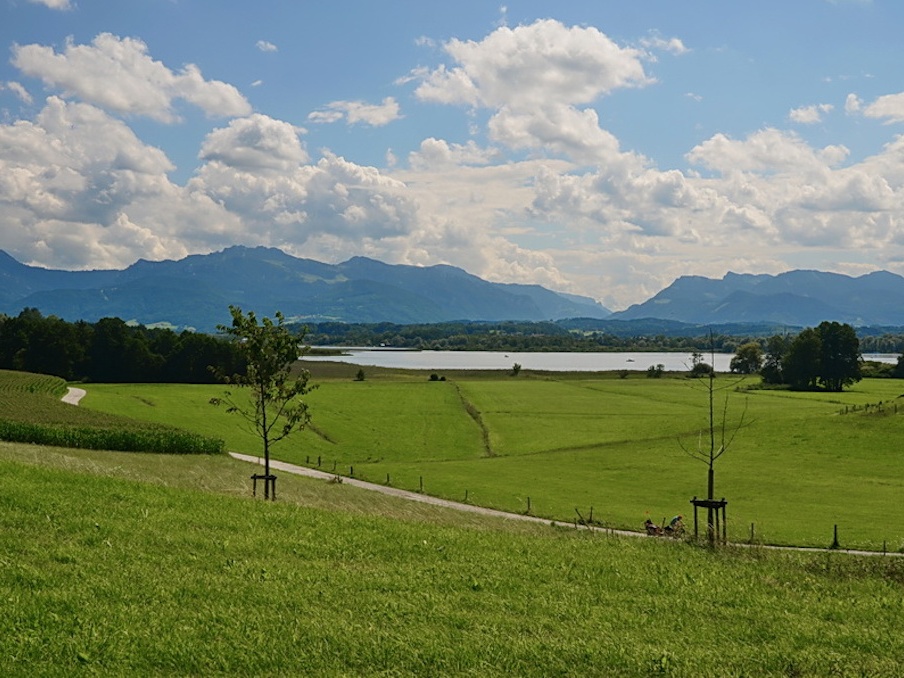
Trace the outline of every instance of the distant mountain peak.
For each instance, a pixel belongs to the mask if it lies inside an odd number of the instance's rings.
[[[888,271],[877,271],[857,277],[805,269],[788,271],[777,275],[728,273],[719,280],[697,276],[682,276],[649,300],[612,315],[612,319],[628,320],[646,318],[702,324],[766,322],[806,326],[816,325],[824,320],[844,322],[859,326],[868,325],[904,326],[904,278]]]
[[[11,257],[0,257],[0,313],[16,314],[27,306],[69,320],[95,321],[104,316],[115,316],[149,325],[159,323],[210,330],[227,321],[230,303],[266,316],[280,310],[287,317],[317,321],[428,323],[461,320],[544,320],[578,317],[606,318],[610,312],[601,306],[569,298],[538,286],[528,288],[489,282],[458,268],[446,265],[428,266],[392,265],[362,256],[335,265],[294,257],[276,248],[235,246],[214,253],[190,255],[181,260],[147,261],[142,258],[123,270],[86,272],[50,271],[20,264]]]

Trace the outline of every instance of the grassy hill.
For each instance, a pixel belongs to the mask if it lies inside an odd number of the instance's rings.
[[[141,455],[0,443],[0,674],[12,676],[59,675],[414,675],[547,676],[901,675],[904,643],[898,627],[904,609],[904,561],[891,558],[859,558],[837,554],[785,554],[753,549],[704,550],[681,543],[644,538],[622,538],[481,518],[379,497],[345,485],[283,476],[279,503],[250,499],[246,466],[225,457]]]

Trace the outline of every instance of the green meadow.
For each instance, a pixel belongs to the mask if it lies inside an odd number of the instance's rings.
[[[609,527],[638,529],[647,516],[658,522],[680,512],[692,523],[691,497],[706,495],[706,466],[686,453],[708,444],[708,395],[705,381],[674,375],[652,380],[644,375],[588,374],[469,372],[443,374],[445,381],[429,381],[427,373],[368,369],[365,381],[354,381],[355,366],[308,363],[318,388],[308,396],[313,426],[273,448],[274,458],[376,482],[503,510],[568,521],[583,517]],[[904,456],[899,445],[904,436],[904,400],[899,413],[896,400],[904,391],[904,382],[890,379],[866,379],[842,393],[800,393],[746,388],[760,381],[721,375],[716,380],[715,406],[717,427],[724,420],[731,447],[716,463],[716,496],[726,498],[730,541],[813,546],[830,546],[837,525],[841,547],[904,551]],[[227,449],[255,454],[260,442],[242,427],[241,420],[207,404],[222,388],[216,386],[91,384],[83,407],[225,438]]]
[[[757,545],[711,549],[685,542],[506,520],[411,502],[339,483],[280,474],[279,502],[252,499],[248,465],[224,455],[137,453],[0,442],[0,676],[136,675],[347,676],[899,676],[904,670],[904,557],[771,550]],[[702,471],[668,446],[695,429],[674,422],[708,412],[698,387],[679,380],[530,375],[507,381],[504,375],[460,375],[445,382],[427,382],[425,374],[375,373],[363,383],[326,371],[311,399],[317,425],[279,453],[302,461],[313,450],[345,450],[342,462],[362,465],[355,475],[407,468],[433,479],[447,467],[476,482],[466,468],[498,464],[486,478],[486,492],[503,502],[516,483],[549,488],[549,498],[579,484],[581,473],[556,470],[582,464],[586,488],[595,486],[602,458],[629,488],[620,495],[679,492],[683,469],[637,481],[619,449],[641,435],[650,449],[663,440],[655,470],[668,461],[690,465],[694,482]],[[131,428],[135,418],[228,437],[229,446],[252,452],[255,441],[238,427],[238,420],[206,403],[217,387],[88,385],[89,403],[55,415]],[[894,391],[894,382],[877,382],[832,398],[752,391],[746,415],[799,412],[764,443],[786,440],[789,448],[757,453],[770,464],[833,437],[807,421],[814,418],[850,442],[891,432],[895,412],[838,414]],[[28,375],[0,373],[0,415],[16,408],[16,394],[32,393],[36,420],[55,408],[61,384]],[[729,454],[754,456],[752,419]],[[894,468],[894,457],[861,456],[854,469]],[[849,500],[842,482],[822,491],[826,506]],[[775,471],[746,482],[780,485]],[[724,483],[745,467],[725,464]],[[521,413],[521,424],[500,424],[511,413]],[[354,445],[373,441],[369,458]],[[652,467],[646,457],[635,467],[642,472]],[[799,481],[788,464],[785,482]],[[883,509],[895,521],[894,501]]]

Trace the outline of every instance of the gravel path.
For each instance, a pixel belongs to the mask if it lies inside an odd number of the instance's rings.
[[[62,401],[67,404],[78,405],[80,401],[87,393],[84,389],[72,387],[68,387],[67,393],[63,396]]]
[[[464,503],[447,500],[419,493],[342,476],[340,476],[343,484],[421,503],[505,519],[573,527],[574,523],[565,523],[523,514],[511,513]],[[322,480],[332,480],[338,475],[271,459],[270,469]],[[233,458],[263,466],[263,459],[252,455],[230,452]],[[611,533],[633,536],[642,536],[635,532],[614,530],[606,530]]]

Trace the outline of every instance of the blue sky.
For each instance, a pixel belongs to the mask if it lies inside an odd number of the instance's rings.
[[[270,0],[0,0],[0,41],[7,57],[0,61],[0,247],[24,263],[65,269],[122,268],[139,259],[177,259],[238,244],[276,246],[294,255],[335,263],[360,254],[392,263],[455,265],[492,281],[532,283],[593,297],[615,310],[646,299],[682,275],[720,277],[727,272],[775,273],[799,267],[859,275],[880,268],[904,274],[904,40],[904,4],[893,0],[768,0],[756,3],[692,0],[457,3]]]

